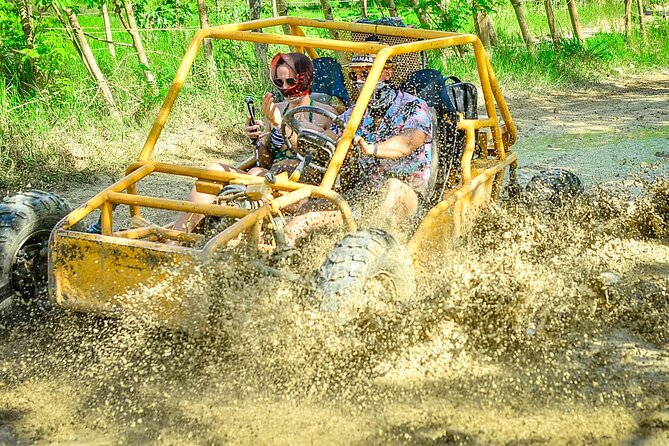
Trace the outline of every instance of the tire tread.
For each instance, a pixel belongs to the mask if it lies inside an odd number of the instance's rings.
[[[391,236],[385,232],[377,229],[367,229],[349,235],[339,242],[327,256],[326,260],[317,273],[316,282],[316,288],[322,301],[329,301],[336,300],[344,304],[349,300],[362,293],[367,280],[380,272],[386,271],[393,279],[400,299],[405,300],[411,299],[415,290],[415,279],[410,258],[402,246]]]

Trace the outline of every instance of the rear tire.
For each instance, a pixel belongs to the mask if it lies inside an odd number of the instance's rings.
[[[55,225],[72,210],[70,206],[62,197],[52,193],[35,190],[18,194],[0,203],[0,308],[9,308],[14,297],[26,303],[34,304],[45,312],[52,308],[47,296],[48,260],[48,243],[51,232]]]
[[[316,288],[320,302],[320,309],[325,313],[331,313],[339,324],[347,323],[359,318],[366,313],[373,318],[383,317],[398,311],[400,306],[407,305],[413,298],[416,291],[415,277],[410,257],[404,248],[388,233],[377,229],[370,229],[356,232],[347,236],[337,244],[317,273]]]

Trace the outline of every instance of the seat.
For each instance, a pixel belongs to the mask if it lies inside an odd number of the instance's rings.
[[[344,77],[341,66],[338,61],[331,57],[320,57],[312,61],[314,68],[314,76],[311,95],[314,100],[322,103],[331,104],[333,97],[338,99],[345,107],[351,106],[351,99],[345,87]]]
[[[426,101],[431,110],[433,117],[433,127],[434,131],[431,169],[425,205],[431,207],[435,205],[440,201],[449,179],[452,169],[459,164],[459,160],[462,152],[462,146],[456,125],[457,121],[457,111],[450,98],[446,89],[444,78],[438,70],[430,69],[422,69],[410,74],[405,80],[400,89],[406,92]]]

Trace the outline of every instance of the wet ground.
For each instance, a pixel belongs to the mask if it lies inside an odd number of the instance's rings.
[[[586,197],[554,213],[510,205],[493,206],[473,232],[437,259],[428,277],[423,277],[419,301],[371,339],[352,330],[332,336],[331,328],[309,310],[309,292],[295,285],[267,279],[239,266],[233,275],[211,270],[179,287],[220,303],[216,333],[197,337],[166,333],[136,320],[114,321],[62,314],[31,321],[5,321],[0,329],[0,444],[280,444],[434,445],[457,444],[549,445],[558,444],[669,444],[669,157],[669,74],[658,74],[565,93],[510,97],[510,105],[523,137],[518,144],[524,182],[546,165],[574,170],[587,183]],[[317,263],[317,248],[310,260]]]

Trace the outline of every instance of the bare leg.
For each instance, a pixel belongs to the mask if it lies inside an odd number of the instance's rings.
[[[392,230],[400,227],[406,225],[417,211],[418,207],[418,196],[411,187],[397,179],[391,178],[385,184],[383,188],[383,199],[380,211],[385,219],[387,228]]]
[[[173,226],[174,229],[186,232],[192,232],[204,217],[205,215],[180,212]],[[214,202],[216,196],[214,195],[198,192],[194,186],[186,200],[196,203],[209,204]],[[219,171],[224,171],[243,172],[228,165],[218,163],[212,163],[206,167],[207,169]]]
[[[264,176],[268,171],[267,169],[260,167],[254,167],[250,169],[247,171],[248,175],[259,176]]]

